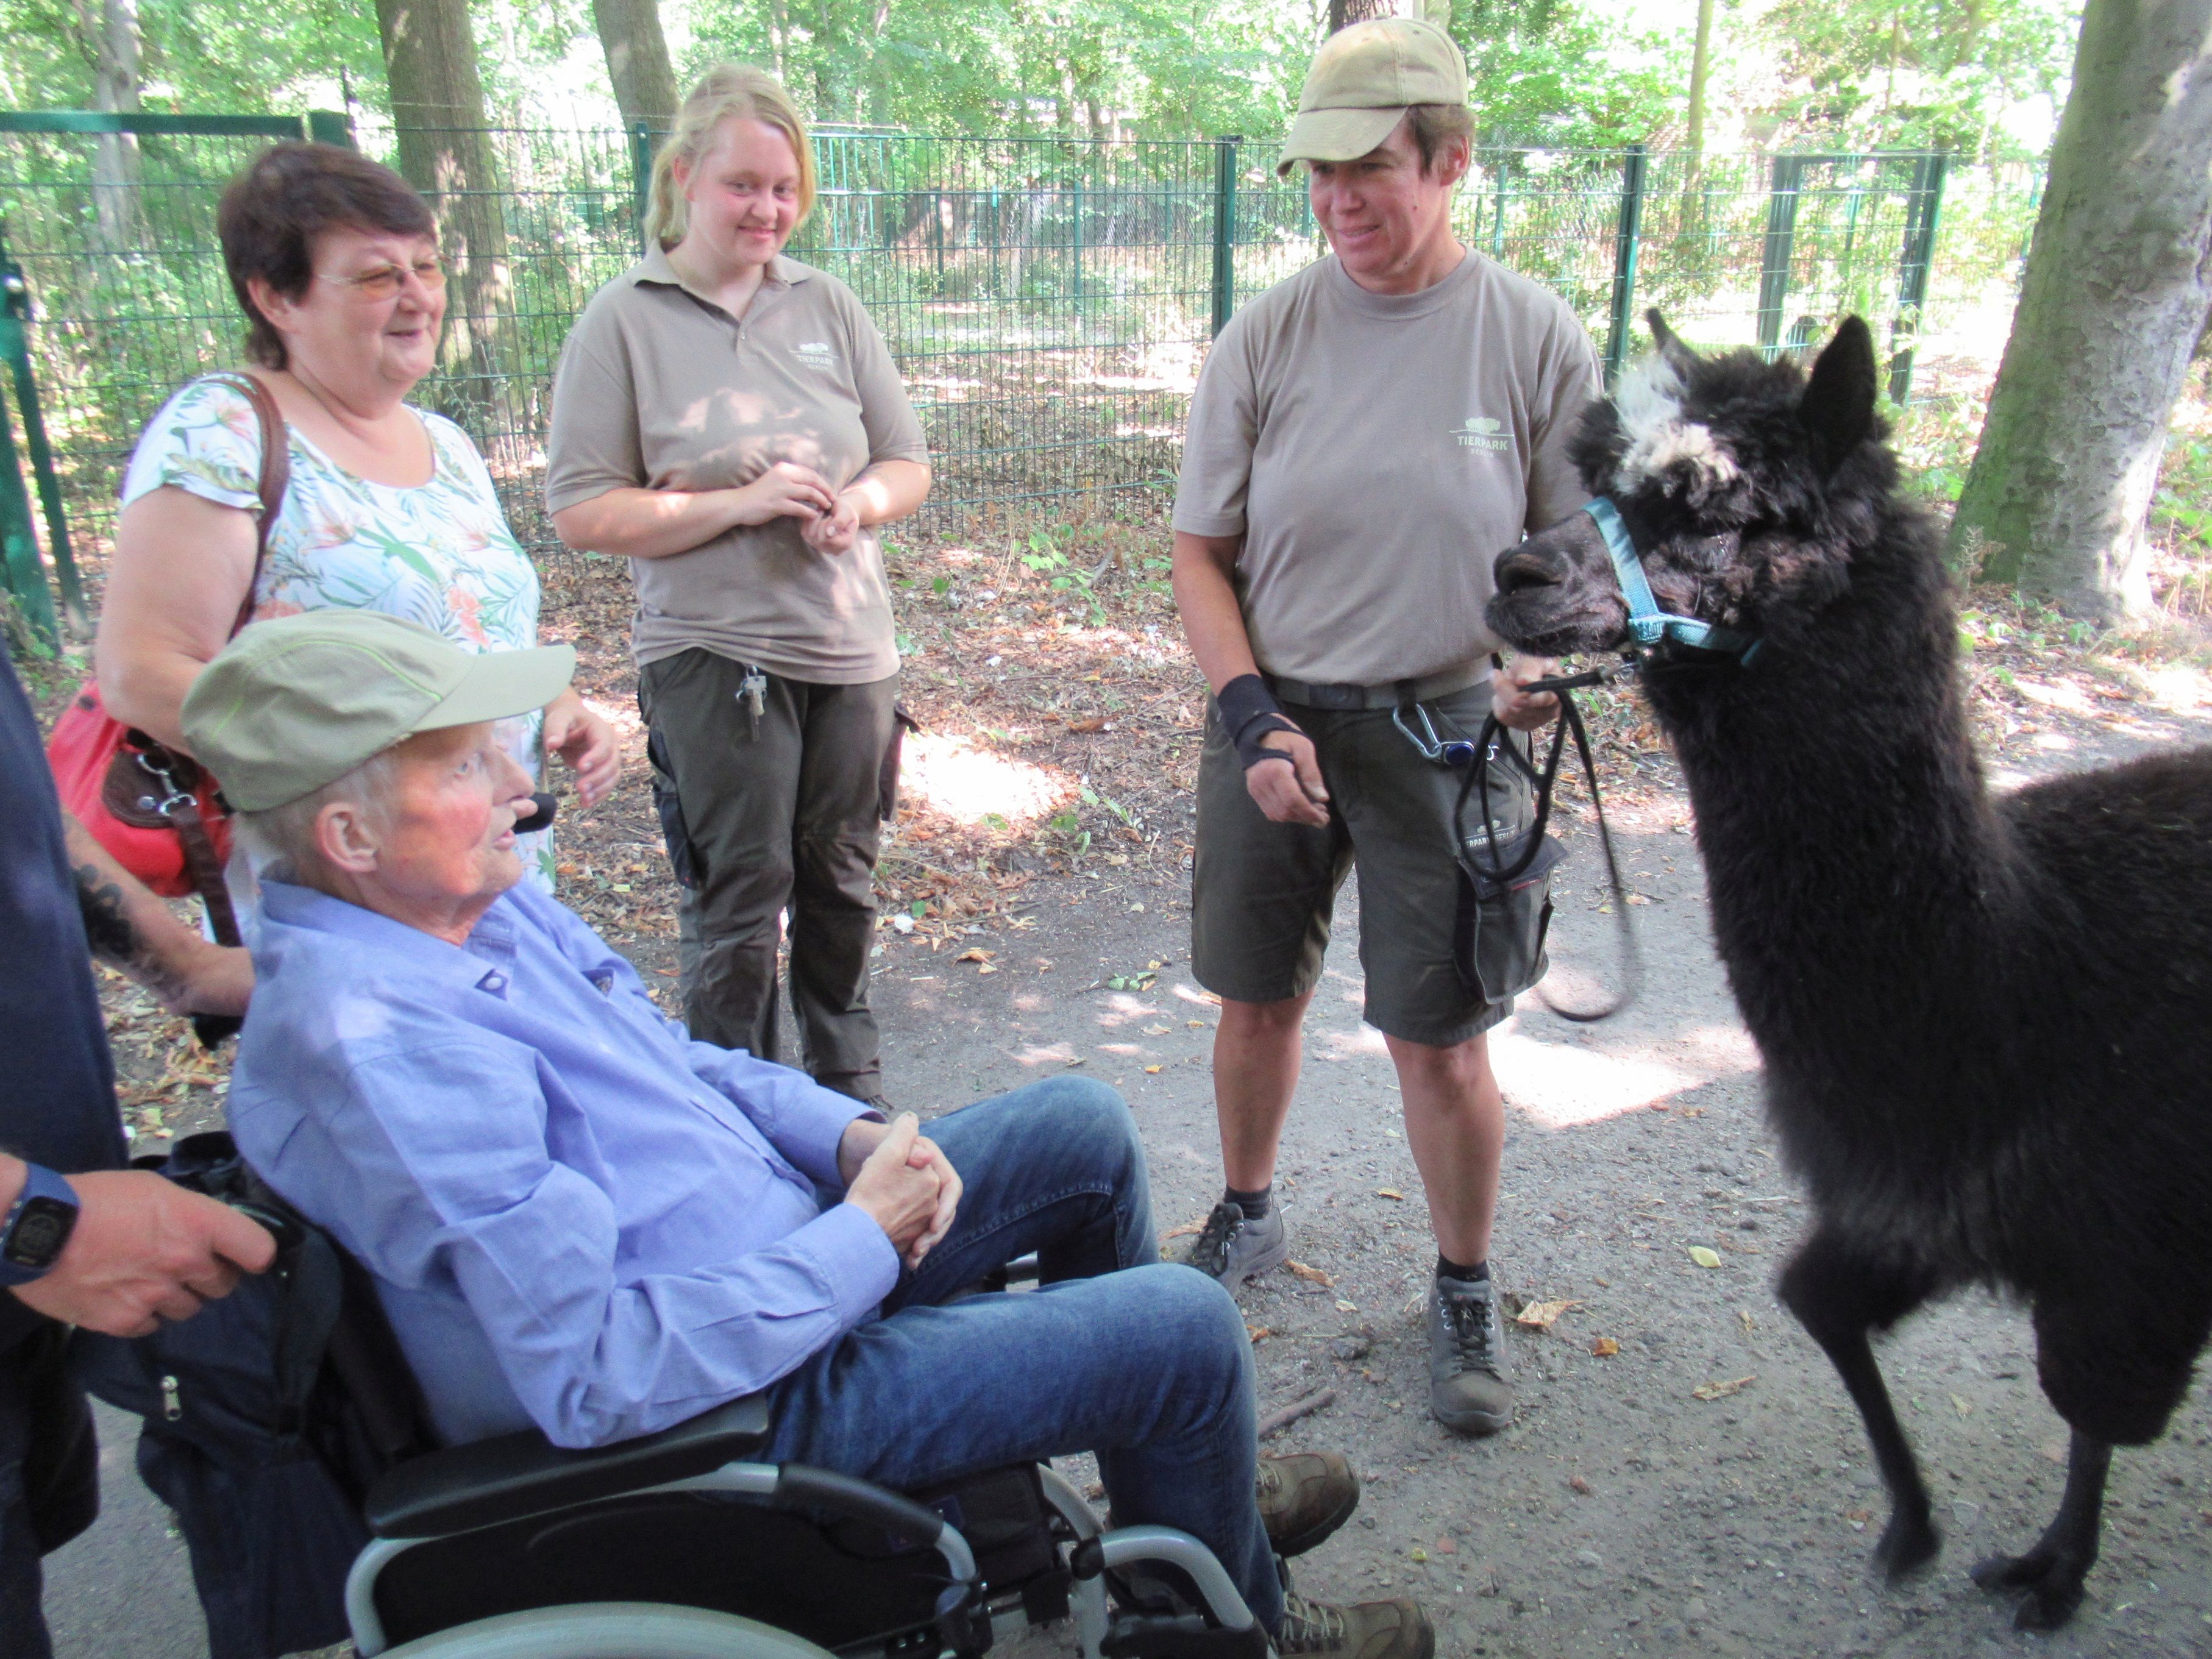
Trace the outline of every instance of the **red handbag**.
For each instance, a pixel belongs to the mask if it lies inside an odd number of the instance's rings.
[[[211,928],[220,944],[236,945],[240,940],[222,872],[229,851],[230,825],[215,778],[197,763],[108,714],[95,680],[88,678],[51,732],[46,750],[62,804],[116,860],[154,891],[173,898],[197,893],[207,905]],[[259,422],[263,450],[258,494],[264,507],[257,530],[253,574],[231,630],[232,638],[249,622],[270,532],[289,483],[286,427],[268,388],[250,374],[218,376],[251,400]]]

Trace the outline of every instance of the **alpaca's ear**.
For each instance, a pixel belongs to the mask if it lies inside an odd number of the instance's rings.
[[[1656,307],[1647,310],[1646,320],[1662,359],[1684,377],[1699,362],[1698,357],[1671,330]]]
[[[1877,374],[1872,337],[1865,322],[1856,314],[1847,317],[1814,363],[1800,407],[1800,415],[1812,437],[1822,473],[1830,472],[1868,436],[1874,424]]]

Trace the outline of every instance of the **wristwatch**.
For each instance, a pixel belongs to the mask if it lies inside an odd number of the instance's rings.
[[[79,1214],[79,1200],[66,1180],[52,1170],[27,1163],[25,1181],[19,1196],[0,1220],[0,1286],[17,1286],[35,1281],[55,1265],[68,1243]]]

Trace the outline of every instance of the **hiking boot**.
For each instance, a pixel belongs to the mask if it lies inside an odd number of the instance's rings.
[[[1346,1656],[1346,1659],[1433,1659],[1435,1639],[1432,1627],[1420,1607],[1410,1598],[1343,1605],[1323,1603],[1291,1593],[1285,1595],[1283,1621],[1273,1638],[1273,1651],[1279,1656],[1305,1655]]]
[[[1250,1221],[1237,1203],[1224,1201],[1213,1207],[1182,1261],[1210,1275],[1234,1292],[1244,1280],[1271,1270],[1288,1259],[1288,1248],[1280,1206],[1271,1205],[1267,1216]]]
[[[1507,1365],[1494,1279],[1468,1281],[1439,1277],[1433,1280],[1426,1310],[1431,1359],[1431,1401],[1432,1415],[1443,1426],[1459,1432],[1483,1435],[1499,1431],[1512,1421],[1513,1392],[1505,1375]]]
[[[1257,1482],[1258,1505],[1267,1535],[1275,1553],[1287,1559],[1310,1550],[1339,1528],[1358,1507],[1360,1483],[1344,1456],[1336,1451],[1261,1456]]]

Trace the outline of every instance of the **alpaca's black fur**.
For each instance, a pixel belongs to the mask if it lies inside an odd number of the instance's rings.
[[[1766,1068],[1769,1110],[1790,1163],[1810,1188],[1817,1224],[1781,1279],[1781,1296],[1830,1354],[1863,1414],[1894,1505],[1878,1555],[1894,1574],[1923,1564],[1937,1548],[1926,1493],[1885,1393],[1867,1337],[1942,1292],[1974,1281],[2020,1295],[2032,1307],[2042,1386],[2075,1436],[2061,1512],[2033,1550],[1975,1570],[1985,1586],[2027,1590],[2019,1622],[2049,1626],[2072,1615],[2094,1553],[2109,1447],[2154,1438],[2183,1395],[2212,1322],[2212,750],[2177,753],[1990,796],[1968,734],[1951,593],[1933,522],[1897,493],[1897,468],[1875,413],[1872,341],[1850,319],[1811,373],[1745,351],[1707,362],[1686,351],[1653,316],[1662,353],[1586,416],[1573,452],[1587,486],[1622,507],[1662,605],[1759,636],[1750,664],[1664,644],[1648,659],[1643,682],[1688,779],[1720,953]],[[1627,611],[1593,523],[1581,514],[1500,556],[1492,625],[1519,647],[1551,653],[1618,646]]]

